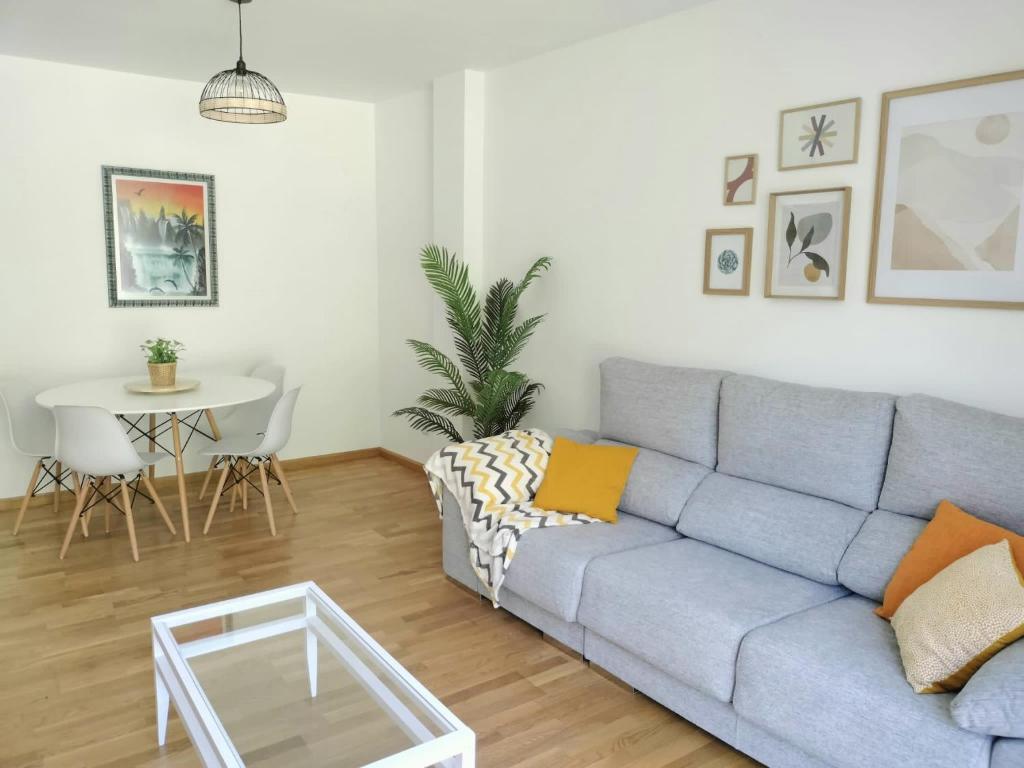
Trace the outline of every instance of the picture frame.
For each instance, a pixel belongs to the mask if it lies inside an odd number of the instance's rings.
[[[756,203],[758,168],[758,155],[755,153],[743,155],[726,156],[724,165],[723,204],[728,206],[735,205],[751,205]]]
[[[845,293],[850,210],[852,190],[849,186],[773,193],[770,195],[766,270],[764,294],[766,298],[790,298],[843,301]]]
[[[868,303],[1024,310],[1024,111],[1024,70],[1002,73],[883,93],[867,299]]]
[[[723,295],[748,296],[750,292],[750,277],[753,228],[734,228],[708,229],[705,235],[705,249],[703,293],[707,295]]]
[[[111,308],[140,307],[215,307],[219,305],[219,296],[216,235],[215,181],[212,175],[103,165],[101,174],[105,232],[108,303]]]
[[[786,171],[857,163],[859,154],[861,113],[862,99],[857,97],[784,110],[780,113],[778,139],[778,171]]]

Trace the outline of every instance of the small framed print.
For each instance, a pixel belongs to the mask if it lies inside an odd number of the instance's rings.
[[[778,170],[783,171],[814,167],[856,163],[858,158],[861,98],[856,98],[785,110],[780,113]]]
[[[726,157],[725,162],[723,201],[725,205],[744,205],[756,203],[756,189],[758,166],[758,154],[753,154]]]
[[[770,196],[765,297],[844,300],[851,187],[774,193]]]
[[[731,229],[710,229],[706,231],[705,248],[704,293],[711,295],[749,295],[750,281],[751,248],[753,232],[752,228],[733,228]]]

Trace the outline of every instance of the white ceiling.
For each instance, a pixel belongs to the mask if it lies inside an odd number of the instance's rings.
[[[242,8],[245,28],[245,58],[250,68],[267,74],[284,91],[375,101],[416,88],[438,76],[464,68],[485,70],[697,5],[704,0],[256,0]],[[237,57],[237,6],[228,0],[0,0],[0,53],[204,82],[216,71],[232,67]]]

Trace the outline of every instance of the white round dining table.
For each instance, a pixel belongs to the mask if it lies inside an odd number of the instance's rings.
[[[252,377],[228,375],[205,375],[199,378],[199,386],[188,391],[145,394],[127,391],[126,385],[144,378],[137,376],[96,379],[67,384],[46,390],[37,394],[36,403],[47,409],[62,405],[102,407],[117,416],[127,425],[132,441],[147,437],[151,451],[160,446],[159,438],[168,431],[172,433],[173,451],[168,450],[175,458],[183,530],[186,542],[191,541],[183,455],[184,450],[195,431],[216,441],[222,438],[212,409],[239,405],[262,399],[274,393],[274,385],[268,381]],[[210,429],[209,435],[198,426],[204,415]],[[139,426],[148,415],[148,424]],[[184,441],[182,437],[183,426],[186,433]]]

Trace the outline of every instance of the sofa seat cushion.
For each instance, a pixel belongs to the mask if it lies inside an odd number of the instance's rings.
[[[619,510],[670,526],[676,526],[684,507],[694,491],[711,471],[704,466],[653,450],[640,448],[619,504]],[[620,446],[626,444],[603,439],[596,442],[600,445]]]
[[[838,585],[837,571],[844,553],[864,522],[867,513],[832,501],[714,472],[697,488],[684,510],[677,529],[684,535],[825,584]]]
[[[692,539],[683,539],[600,558],[592,562],[587,572],[577,620],[587,628],[687,684],[725,703],[732,699],[736,655],[743,637],[755,628],[849,593],[840,587],[820,584]]]
[[[656,365],[623,358],[610,358],[601,363],[600,432],[601,437],[651,449],[714,468],[717,455],[719,392],[724,373],[719,371]]]
[[[679,539],[679,534],[673,529],[629,514],[621,514],[616,524],[598,522],[587,525],[534,529],[524,533],[518,543],[518,547],[502,586],[565,621],[576,621],[585,571],[593,558],[649,545]]]
[[[861,768],[865,766],[928,766],[932,768],[988,768],[992,738],[962,730],[953,720],[950,712],[951,694],[919,695],[906,683],[894,634],[888,623],[874,614],[875,603],[858,596],[848,596],[753,631],[744,640],[739,655],[734,706],[743,717],[838,768]]]
[[[873,511],[876,507],[885,472],[895,408],[895,398],[891,395],[812,387],[753,377],[736,375],[722,380],[717,471],[828,499],[865,511]]]

